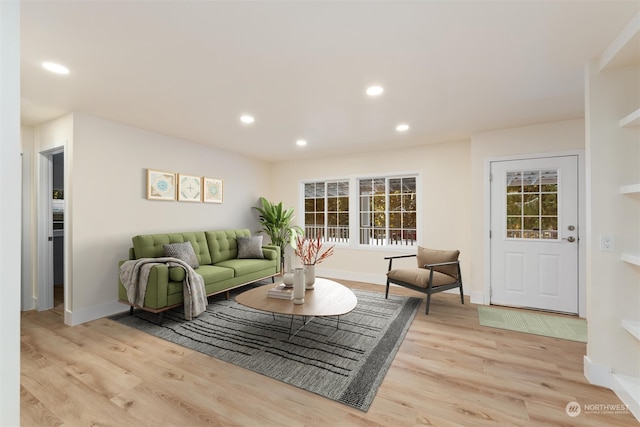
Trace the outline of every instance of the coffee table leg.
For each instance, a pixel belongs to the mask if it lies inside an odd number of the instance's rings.
[[[309,317],[308,321],[306,316],[302,316],[303,320],[303,324],[296,331],[292,333],[293,327],[293,321],[294,315],[291,315],[291,319],[288,338],[289,340],[304,328],[307,324],[311,322],[311,320],[315,317]]]

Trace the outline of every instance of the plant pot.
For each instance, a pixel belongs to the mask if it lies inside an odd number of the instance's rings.
[[[316,277],[315,272],[315,265],[305,265],[304,269],[304,273],[305,287],[308,290],[314,289],[314,285]]]

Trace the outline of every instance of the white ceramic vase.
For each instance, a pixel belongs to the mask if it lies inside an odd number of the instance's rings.
[[[305,287],[305,283],[304,268],[295,268],[293,271],[293,284],[294,304],[304,304]]]
[[[291,269],[291,257],[287,256],[284,260],[283,279],[283,284],[287,287],[289,288],[293,286],[294,279],[294,275]]]
[[[315,277],[316,279],[315,270],[315,265],[307,264],[309,265],[305,265],[304,271],[305,283],[305,289],[310,290],[314,289]]]

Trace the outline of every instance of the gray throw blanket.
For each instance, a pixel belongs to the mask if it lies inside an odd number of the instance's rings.
[[[155,265],[166,265],[170,267],[180,267],[184,268],[186,274],[183,283],[184,314],[187,320],[191,320],[206,310],[207,304],[206,290],[204,284],[204,279],[198,274],[186,263],[178,258],[168,257],[160,257],[158,258],[143,258],[135,260],[129,260],[124,262],[119,269],[119,276],[122,283],[126,290],[129,303],[143,306],[150,269]]]

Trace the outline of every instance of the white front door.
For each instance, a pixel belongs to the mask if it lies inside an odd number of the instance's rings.
[[[578,314],[578,156],[560,156],[554,157],[491,162],[491,295],[490,300],[492,304],[524,307]]]

